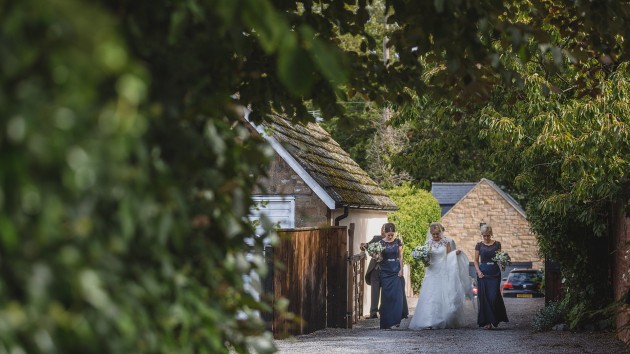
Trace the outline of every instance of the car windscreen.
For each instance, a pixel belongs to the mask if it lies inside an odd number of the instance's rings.
[[[508,278],[508,282],[515,283],[521,283],[528,282],[535,283],[540,281],[540,279],[536,273],[511,273]]]

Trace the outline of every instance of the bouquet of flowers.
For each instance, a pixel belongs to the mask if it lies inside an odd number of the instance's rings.
[[[384,250],[384,246],[379,242],[374,242],[369,244],[368,243],[367,251],[369,255],[373,258],[375,258],[378,263],[382,260],[382,251]]]
[[[411,255],[414,259],[422,261],[425,267],[429,265],[430,263],[430,246],[426,245],[419,245],[414,248]]]
[[[504,271],[507,265],[511,264],[511,259],[507,252],[499,251],[497,251],[495,255],[492,259],[492,261],[497,262],[501,268],[502,271]]]

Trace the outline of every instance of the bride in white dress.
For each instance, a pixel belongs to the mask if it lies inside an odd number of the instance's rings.
[[[465,254],[458,250],[452,252],[450,242],[443,235],[443,227],[438,223],[432,223],[429,227],[429,234],[427,244],[430,248],[430,264],[425,270],[425,276],[421,287],[420,294],[413,317],[409,325],[409,329],[429,329],[458,328],[463,324],[464,310],[464,303],[466,295],[471,289],[470,277],[468,273],[469,261]]]

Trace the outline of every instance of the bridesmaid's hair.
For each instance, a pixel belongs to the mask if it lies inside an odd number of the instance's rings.
[[[386,233],[391,232],[395,232],[396,230],[395,224],[393,223],[385,223],[383,226],[383,232]]]
[[[492,232],[492,226],[488,224],[483,224],[485,225],[482,225],[480,229],[480,233],[482,233],[486,231],[488,231]]]

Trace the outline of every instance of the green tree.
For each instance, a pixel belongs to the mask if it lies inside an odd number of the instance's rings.
[[[493,74],[476,83],[475,97],[466,102],[467,88],[453,92],[444,100],[440,90],[428,90],[411,105],[402,106],[395,123],[409,124],[409,144],[395,160],[396,167],[407,171],[423,186],[433,180],[458,181],[488,176],[503,183],[526,205],[530,222],[539,239],[542,255],[561,263],[566,279],[567,296],[563,305],[573,327],[593,319],[612,303],[610,271],[610,256],[608,226],[620,206],[628,202],[627,152],[627,84],[626,41],[621,37],[610,36],[609,30],[616,31],[624,15],[614,19],[609,26],[587,14],[576,14],[574,10],[584,7],[557,3],[536,3],[520,2],[501,17],[504,21],[523,24],[538,31],[523,30],[522,55],[497,57],[496,65],[517,79],[518,85],[512,85]],[[428,69],[424,81],[427,86],[443,86],[449,76],[443,76],[444,57],[421,57]],[[509,50],[510,43],[495,35],[492,42],[497,51]],[[611,9],[627,10],[611,3]],[[543,34],[547,37],[544,46],[540,42]]]
[[[401,175],[395,172],[391,163],[391,157],[397,153],[402,142],[398,134],[402,129],[392,129],[388,123],[391,117],[390,103],[379,103],[372,100],[364,92],[358,91],[353,87],[348,87],[345,93],[350,101],[341,103],[345,108],[342,117],[334,117],[321,124],[366,172],[381,186],[388,188],[399,184],[408,179],[405,172]],[[387,23],[385,7],[385,0],[376,0],[366,6],[366,10],[369,14],[369,19],[365,25],[365,31],[377,45],[370,52],[380,57],[384,64],[388,62],[389,50],[386,46],[388,36],[396,26]],[[360,53],[364,38],[349,34],[340,35],[340,47],[347,51]]]
[[[566,297],[563,304],[571,325],[575,327],[606,314],[601,310],[612,304],[611,280],[608,275],[612,266],[609,225],[621,205],[625,205],[629,198],[627,168],[629,152],[627,141],[629,100],[628,95],[628,65],[620,51],[627,44],[618,37],[614,40],[608,38],[603,54],[592,48],[582,52],[576,50],[589,34],[578,28],[565,28],[569,20],[567,10],[551,6],[547,19],[554,19],[540,26],[550,34],[551,42],[579,55],[560,62],[566,64],[562,70],[550,64],[554,59],[554,53],[544,50],[526,62],[505,62],[519,72],[525,83],[524,88],[499,87],[491,101],[479,112],[479,122],[486,127],[481,130],[482,137],[487,139],[491,148],[489,158],[499,174],[513,181],[512,185],[525,193],[528,216],[533,229],[537,233],[542,254],[561,264],[565,279]]]
[[[487,127],[482,133],[487,135],[495,152],[493,158],[503,169],[519,171],[514,182],[528,193],[527,214],[533,229],[539,236],[539,243],[543,254],[561,264],[566,278],[567,298],[570,319],[575,326],[589,319],[589,315],[613,302],[609,277],[610,257],[608,225],[619,204],[624,205],[630,199],[628,168],[630,119],[629,73],[627,64],[622,64],[611,76],[600,81],[600,92],[596,97],[568,98],[548,90],[552,83],[535,74],[528,79],[529,85],[518,102],[498,102],[487,107],[481,113]]]
[[[406,183],[400,186],[387,190],[388,194],[400,209],[389,214],[388,220],[396,224],[398,233],[401,235],[404,243],[404,262],[411,265],[411,286],[415,293],[419,292],[424,273],[424,267],[421,262],[414,260],[411,256],[411,252],[413,248],[426,242],[427,233],[428,227],[431,222],[438,221],[441,215],[441,209],[436,199],[427,191]]]
[[[370,147],[373,138],[376,133],[381,114],[381,109],[375,104],[357,97],[355,101],[343,103],[345,110],[343,117],[335,117],[325,121],[321,122],[321,126],[328,131],[335,140],[341,145],[343,149],[349,153],[353,160],[368,172],[369,161],[366,152]],[[374,178],[373,174],[369,175]]]
[[[414,182],[423,188],[430,189],[432,181],[447,182],[462,182],[477,181],[484,177],[496,180],[498,176],[494,175],[495,166],[489,162],[490,152],[486,140],[479,137],[479,131],[483,128],[475,114],[478,106],[468,107],[458,107],[453,101],[432,98],[428,95],[420,97],[415,97],[413,103],[402,107],[392,122],[394,126],[401,130],[406,138],[398,154],[392,156],[392,165],[398,171],[403,171],[409,174]]]
[[[392,60],[384,64],[373,35],[368,32],[371,19],[367,1],[324,1],[220,0],[175,2],[138,0],[37,2],[27,0],[0,2],[0,289],[0,312],[5,322],[0,329],[1,351],[37,353],[58,352],[264,352],[274,350],[263,323],[252,316],[243,321],[240,316],[271,309],[266,301],[259,301],[244,289],[242,275],[252,270],[264,274],[265,264],[261,257],[247,258],[244,240],[254,232],[246,217],[253,203],[250,195],[258,177],[264,175],[269,149],[242,126],[242,107],[252,107],[251,121],[259,122],[274,110],[298,121],[312,120],[308,108],[319,109],[324,118],[343,117],[343,103],[356,93],[379,105],[407,103],[412,96],[432,89],[441,95],[456,94],[459,103],[483,91],[485,82],[517,82],[514,69],[505,66],[503,58],[530,58],[530,45],[551,43],[538,23],[553,23],[576,39],[566,50],[567,55],[623,59],[629,44],[618,39],[625,35],[628,12],[626,2],[473,2],[447,1],[426,2],[388,1],[384,11],[391,26],[389,45]],[[434,57],[440,72],[427,84],[422,77],[426,70],[418,58]],[[597,80],[585,80],[578,92],[595,95]],[[350,36],[359,43],[359,50],[341,47],[340,37]],[[560,46],[549,46],[551,63],[563,58]],[[255,248],[262,247],[262,238],[256,238]]]

